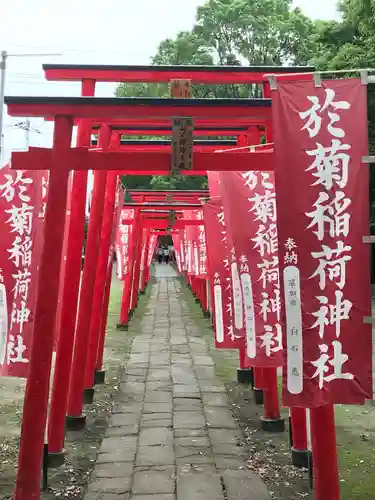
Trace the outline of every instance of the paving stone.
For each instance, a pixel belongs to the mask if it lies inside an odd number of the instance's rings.
[[[140,446],[138,450],[136,461],[136,466],[149,465],[173,465],[174,461],[173,446]]]
[[[241,447],[236,445],[232,443],[226,443],[222,444],[212,443],[212,447],[215,454],[218,455],[223,455],[230,456],[228,455],[240,456],[241,452],[242,452]]]
[[[238,425],[234,419],[231,411],[227,408],[215,408],[205,407],[205,413],[207,424],[211,427],[226,428],[231,429],[237,429]]]
[[[143,412],[146,413],[172,413],[172,403],[166,403],[161,402],[157,403],[145,403],[144,405]]]
[[[245,464],[243,459],[237,456],[235,456],[215,455],[215,463],[218,470],[221,471],[229,469],[232,470],[241,470],[245,468]]]
[[[243,439],[243,435],[239,429],[214,429],[210,428],[208,431],[211,442],[217,444],[224,444],[228,443],[239,444]]]
[[[131,382],[125,381],[127,382],[120,383],[120,390],[123,392],[131,394],[143,394],[145,391],[145,384],[143,383],[135,382]]]
[[[174,432],[175,438],[184,437],[203,437],[208,436],[208,432],[206,428],[196,429],[187,429],[183,428],[181,429],[174,429]]]
[[[130,500],[175,500],[176,498],[174,494],[157,494],[153,495],[131,495]]]
[[[174,442],[176,447],[180,446],[183,447],[187,446],[188,447],[208,447],[210,446],[210,442],[207,436],[188,436],[184,437],[175,437]]]
[[[88,488],[88,492],[108,493],[119,494],[123,494],[129,492],[131,483],[131,478],[121,478],[115,477],[117,478],[100,478],[91,482]]]
[[[123,413],[116,413],[118,414],[113,414],[110,419],[109,425],[112,427],[137,425],[139,423],[140,419],[140,414],[136,413],[137,414]]]
[[[97,457],[97,463],[104,463],[125,462],[134,462],[136,454],[136,449],[124,449],[106,453],[99,453]]]
[[[176,469],[177,477],[177,478],[182,475],[191,474],[202,474],[202,473],[215,475],[217,474],[217,470],[214,464],[184,464],[182,465],[177,465]]]
[[[172,402],[172,394],[171,392],[161,391],[147,391],[145,397],[145,403],[158,402]]]
[[[127,403],[118,403],[114,405],[112,412],[112,414],[123,413],[140,414],[142,409],[142,404],[138,402],[131,402]]]
[[[164,427],[158,427],[156,428],[143,428],[140,433],[139,444],[141,446],[166,445],[172,444],[173,440],[173,432],[170,428]]]
[[[198,410],[202,410],[202,401],[199,396],[195,398],[173,398],[173,404],[176,411],[184,411],[189,410],[187,411]]]
[[[162,428],[167,427],[172,428],[172,418],[167,418],[169,419],[160,419],[156,420],[144,421],[141,424],[141,428]]]
[[[226,394],[218,393],[206,393],[202,395],[202,398],[204,405],[216,407],[229,407],[229,402],[228,398]]]
[[[130,436],[137,435],[139,432],[139,425],[128,425],[130,426],[109,427],[108,427],[106,431],[106,435],[107,437],[124,436]]]
[[[162,392],[172,392],[172,390],[173,386],[171,381],[163,381],[161,382],[147,382],[146,385],[146,391],[149,392],[159,391]]]
[[[123,463],[111,463],[97,464],[95,467],[93,476],[97,479],[98,478],[128,478],[132,476],[133,470],[133,463]]]
[[[228,499],[233,500],[250,500],[270,500],[271,497],[260,477],[248,470],[237,471],[233,470],[228,470],[223,472],[222,476],[228,497]]]
[[[174,493],[175,489],[175,475],[174,468],[171,468],[164,471],[136,471],[134,475],[134,482],[132,488],[132,494],[147,494],[151,495],[155,494]]]
[[[203,473],[201,474],[186,474],[180,475],[177,479],[177,494],[178,500],[224,500],[224,497],[221,485],[220,477],[217,473],[216,475]]]
[[[185,447],[175,446],[175,459],[177,465],[190,464],[214,464],[214,458],[210,447],[203,447],[199,448],[195,447]]]
[[[100,450],[101,453],[106,453],[115,452],[123,450],[135,449],[137,444],[137,438],[133,436],[129,436],[120,438],[116,437],[105,437],[102,442]]]
[[[189,411],[191,412],[185,411],[175,411],[173,416],[174,422],[174,428],[176,429],[187,428],[191,429],[198,428],[205,428],[206,424],[204,416],[202,411],[195,411],[197,412]]]
[[[211,357],[210,356],[206,356],[202,355],[204,356],[195,356],[194,359],[194,364],[197,366],[214,366],[214,363]]]
[[[216,375],[215,368],[210,366],[196,366],[195,369],[196,377],[202,380],[207,380],[211,381],[211,380],[215,381],[216,377]]]

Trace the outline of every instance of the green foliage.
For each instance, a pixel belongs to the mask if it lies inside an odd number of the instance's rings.
[[[299,65],[310,64],[321,70],[330,70],[375,67],[375,0],[340,0],[341,21],[313,21],[304,15],[299,8],[293,8],[293,0],[206,0],[205,4],[197,8],[196,23],[191,32],[185,31],[178,33],[174,39],[168,38],[160,43],[152,60],[153,65],[214,65]],[[202,177],[175,177],[127,176],[123,181],[129,188],[180,189],[195,189],[207,186],[207,179]],[[193,85],[193,97],[213,98],[218,97],[238,98],[261,97],[260,88],[254,85]],[[119,96],[136,96],[165,97],[169,96],[168,84],[120,84],[115,94]],[[371,153],[375,154],[375,90],[369,84],[369,132]],[[373,199],[375,199],[375,178],[372,182]]]

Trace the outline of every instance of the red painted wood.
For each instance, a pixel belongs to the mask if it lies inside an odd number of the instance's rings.
[[[88,347],[85,377],[85,388],[92,388],[94,385],[94,378],[96,361],[98,349],[98,342],[100,333],[101,317],[103,310],[103,303],[105,288],[108,260],[109,255],[113,225],[114,211],[117,182],[117,174],[110,171],[107,175],[107,183],[105,197],[103,221],[100,240],[100,244],[96,275],[90,326],[90,338]]]
[[[169,174],[171,170],[171,152],[165,152],[97,152],[89,151],[85,148],[77,148],[71,150],[68,161],[64,168],[72,170],[114,170],[123,174],[140,175],[156,175]],[[190,173],[194,175],[208,171],[272,171],[274,164],[274,154],[272,150],[249,153],[246,149],[241,151],[224,153],[202,152],[194,153],[193,169]],[[31,147],[28,152],[12,152],[12,168],[19,170],[45,170],[51,168],[51,150],[46,148],[35,148]],[[187,170],[183,174],[190,174]]]
[[[30,97],[26,98],[20,97],[6,97],[6,101],[9,116],[47,117],[64,115],[76,118],[88,118],[95,120],[120,118],[123,122],[130,118],[153,118],[169,120],[174,116],[199,118],[222,119],[230,120],[232,125],[236,125],[239,118],[247,120],[252,117],[257,119],[259,124],[272,119],[272,112],[269,99],[264,99],[264,105],[251,106],[251,100],[243,100],[243,104],[238,104],[236,99],[232,105],[209,105],[208,101],[212,102],[214,100],[176,99],[165,99],[165,105],[155,105],[154,99],[150,98],[147,104],[138,104],[136,99],[122,98],[116,98],[116,105],[113,98],[88,98],[83,101],[73,97],[55,98],[50,98]],[[188,104],[181,104],[181,100]]]
[[[53,164],[56,168],[50,172],[48,197],[45,216],[45,235],[39,271],[39,282],[36,302],[33,338],[24,403],[17,478],[14,496],[14,500],[37,500],[40,496],[40,481],[49,391],[50,374],[54,341],[54,331],[58,301],[59,281],[63,243],[68,183],[68,172],[62,167],[66,161],[66,156],[70,147],[73,121],[68,117],[59,117],[55,123],[53,151]]]
[[[68,415],[74,417],[81,417],[83,401],[84,379],[87,355],[87,350],[90,337],[90,318],[92,313],[93,297],[96,273],[98,261],[100,238],[103,216],[107,175],[106,171],[96,171],[94,174],[94,183],[90,216],[83,273],[80,292],[74,351],[69,390],[68,407]],[[104,147],[108,147],[110,140],[110,130],[105,128],[99,138]]]
[[[314,71],[313,67],[299,67],[289,68],[272,66],[272,67],[228,67],[216,66],[209,69],[206,67],[183,66],[175,67],[131,66],[69,65],[43,65],[46,79],[55,81],[62,80],[68,81],[81,80],[84,78],[89,78],[104,82],[131,82],[154,83],[165,83],[175,79],[188,79],[197,84],[241,84],[260,83],[266,80],[265,74],[270,73],[275,74],[280,73],[301,72]],[[307,73],[306,76],[302,74],[299,78],[312,78],[311,74]]]
[[[75,328],[77,312],[79,288],[81,273],[82,251],[84,236],[85,210],[87,183],[87,171],[74,172],[72,185],[69,224],[66,228],[67,246],[64,283],[62,295],[62,307],[60,327],[56,352],[56,358],[48,430],[48,444],[50,453],[58,453],[63,450],[65,431],[65,422],[69,385],[69,380],[72,360]],[[90,123],[83,121],[78,127],[77,145],[86,147],[90,141]],[[94,81],[84,81],[82,85],[82,95],[93,95],[95,91]]]

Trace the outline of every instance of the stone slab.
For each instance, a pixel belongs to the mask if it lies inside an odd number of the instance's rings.
[[[132,493],[136,495],[143,494],[151,495],[158,494],[173,494],[175,490],[175,475],[174,468],[173,468],[162,471],[136,471],[134,474],[134,482],[132,488]]]
[[[231,500],[253,500],[270,500],[271,497],[266,487],[260,478],[260,477],[248,470],[237,471],[233,470],[226,470],[222,475],[228,498]]]

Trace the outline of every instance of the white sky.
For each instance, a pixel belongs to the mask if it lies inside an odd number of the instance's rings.
[[[6,88],[6,95],[79,95],[80,89],[79,83],[67,83],[44,82],[41,63],[108,64],[148,64],[160,41],[168,37],[174,37],[179,31],[191,29],[194,23],[196,7],[203,4],[204,0],[106,0],[65,0],[61,2],[54,0],[0,0],[1,27],[0,32],[0,50],[6,50],[10,53],[63,53],[61,57],[9,57],[7,65]],[[301,7],[306,14],[313,18],[329,19],[337,18],[336,0],[295,0],[295,4]],[[11,124],[20,120],[6,117],[4,127],[4,139],[5,159],[9,156],[11,149],[22,149],[25,145],[24,133],[11,128]],[[50,126],[38,120],[33,120],[32,125],[42,131],[41,135],[31,134],[30,140],[32,145],[43,145],[50,141]],[[97,87],[97,95],[103,96],[113,95],[115,86],[111,84],[102,84]]]

